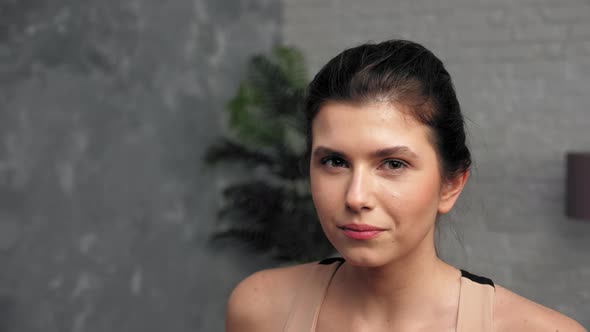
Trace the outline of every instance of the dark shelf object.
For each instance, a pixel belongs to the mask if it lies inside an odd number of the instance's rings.
[[[571,152],[567,154],[566,192],[566,215],[571,218],[577,219],[581,219],[590,221],[590,152]]]

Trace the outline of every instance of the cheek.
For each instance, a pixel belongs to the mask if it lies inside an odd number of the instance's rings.
[[[397,214],[394,219],[399,224],[414,224],[417,222],[430,222],[435,220],[437,211],[439,192],[439,181],[435,178],[419,176],[421,177],[413,177],[407,181],[388,186],[383,185],[380,189],[383,199],[382,204],[392,213]]]
[[[425,176],[416,184],[414,196],[416,201],[416,204],[420,204],[426,206],[430,204],[435,204],[438,202],[440,189],[440,182],[438,177],[430,176]]]
[[[317,174],[317,172],[312,171],[310,175],[310,184],[312,196],[314,203],[319,214],[322,214],[325,209],[329,209],[330,205],[334,204],[336,196],[336,186],[330,185],[330,181],[324,176]]]
[[[310,175],[310,185],[313,202],[316,209],[317,215],[322,226],[326,227],[342,209],[344,203],[343,198],[343,191],[346,191],[343,187],[342,179],[337,176],[331,176],[318,172],[314,175],[313,171]]]
[[[429,224],[434,223],[438,212],[439,192],[439,183],[438,179],[426,179],[416,187],[413,197],[413,200],[410,205],[413,209],[412,212],[416,217],[416,219],[423,220],[424,223]]]

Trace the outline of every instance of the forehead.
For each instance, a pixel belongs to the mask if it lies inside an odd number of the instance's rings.
[[[400,144],[411,146],[430,145],[429,135],[430,131],[427,126],[416,120],[403,105],[383,102],[379,103],[357,104],[338,102],[330,102],[322,106],[312,124],[313,146],[322,145],[342,145],[341,149],[347,146],[368,146],[373,149],[381,147],[385,145]]]

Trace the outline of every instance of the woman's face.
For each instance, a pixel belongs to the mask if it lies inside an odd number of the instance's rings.
[[[330,241],[345,259],[355,265],[370,266],[379,266],[405,256],[419,248],[434,247],[434,230],[437,214],[448,212],[459,195],[451,196],[442,181],[437,153],[428,137],[429,128],[399,110],[404,106],[387,103],[360,105],[331,101],[323,106],[313,121],[312,128],[313,139],[310,164],[311,186],[313,198],[323,230]]]

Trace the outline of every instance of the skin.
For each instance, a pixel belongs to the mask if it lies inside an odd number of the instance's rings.
[[[437,258],[434,243],[435,222],[438,214],[448,212],[456,201],[469,173],[450,181],[443,181],[437,155],[428,137],[428,129],[387,102],[361,106],[331,103],[324,106],[313,123],[313,140],[310,173],[312,193],[321,224],[327,237],[347,262],[335,279],[335,286],[342,289],[332,293],[350,306],[350,312],[355,312],[356,319],[347,324],[361,330],[383,328],[408,328],[412,326],[392,326],[393,322],[404,321],[403,313],[413,309],[423,315],[437,315],[436,322],[445,322],[444,326],[435,326],[440,332],[452,324],[453,314],[456,310],[459,288],[442,286],[455,283],[460,276],[459,272]],[[351,223],[367,224],[385,229],[378,237],[367,242],[347,238],[339,227]],[[429,311],[419,309],[426,303],[438,303]],[[380,326],[369,326],[376,322],[385,322]],[[450,299],[441,302],[437,298]],[[427,317],[419,317],[422,323]]]
[[[312,129],[313,136],[310,175],[313,198],[323,230],[333,245],[346,260],[332,280],[321,308],[316,331],[455,331],[460,287],[460,271],[439,259],[435,252],[434,233],[437,216],[449,212],[457,200],[469,176],[467,172],[448,180],[443,176],[438,155],[431,142],[429,128],[409,116],[402,105],[389,103],[357,104],[330,102],[323,106],[313,122]],[[294,295],[315,263],[261,271],[244,280],[237,286],[229,300],[226,331],[281,331],[287,318]],[[494,331],[562,331],[581,332],[586,331],[573,320],[497,286],[494,307]],[[361,223],[379,227],[384,230],[372,240],[361,241],[347,238],[340,227],[351,223]]]

